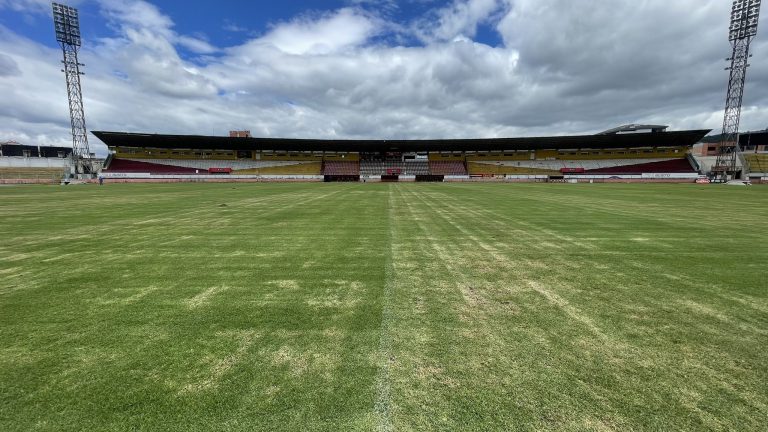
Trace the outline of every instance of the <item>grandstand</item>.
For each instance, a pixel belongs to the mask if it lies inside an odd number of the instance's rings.
[[[446,140],[325,140],[254,138],[247,134],[231,134],[227,137],[172,135],[155,135],[98,131],[93,133],[108,146],[111,153],[103,173],[107,177],[132,179],[157,178],[300,179],[314,181],[460,181],[489,179],[498,180],[591,180],[618,179],[633,180],[666,179],[692,182],[698,175],[698,166],[690,155],[691,147],[710,131],[704,130],[668,132],[664,126],[627,125],[595,135],[552,137]]]
[[[744,158],[748,165],[750,171],[750,175],[756,177],[768,177],[768,152],[762,152],[758,153],[757,152],[753,153],[748,153],[744,154]]]
[[[72,149],[65,147],[23,145],[13,141],[0,143],[0,184],[7,183],[59,183],[69,168]]]
[[[747,169],[750,178],[753,182],[768,183],[768,130],[764,130],[753,132],[747,132],[740,135],[740,142],[744,151],[743,156],[743,162]]]

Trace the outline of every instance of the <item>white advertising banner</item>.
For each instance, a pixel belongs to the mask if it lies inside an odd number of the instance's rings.
[[[148,178],[152,177],[150,173],[122,173],[106,172],[102,172],[100,175],[105,178]]]
[[[643,179],[694,179],[698,178],[698,173],[643,173],[642,176]]]

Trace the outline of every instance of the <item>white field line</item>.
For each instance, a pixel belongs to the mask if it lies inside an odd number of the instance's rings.
[[[394,430],[391,417],[391,382],[390,371],[392,359],[392,336],[391,332],[392,324],[392,297],[394,293],[396,273],[394,267],[394,260],[396,237],[394,207],[392,200],[393,186],[389,185],[388,206],[389,239],[390,250],[386,257],[385,268],[385,280],[382,301],[382,311],[379,344],[379,366],[376,383],[376,395],[375,410],[378,420],[376,429],[380,432],[389,432]]]

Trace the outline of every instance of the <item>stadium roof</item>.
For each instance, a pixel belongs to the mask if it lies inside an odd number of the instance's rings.
[[[662,125],[655,125],[633,124],[627,124],[601,132],[599,135],[603,135],[625,133],[635,133],[643,131],[659,132],[663,132],[667,130],[670,126]]]
[[[109,147],[134,147],[172,149],[193,149],[307,151],[387,152],[432,151],[479,151],[556,149],[560,150],[656,147],[691,146],[700,141],[711,130],[693,130],[689,131],[596,135],[519,138],[421,140],[344,140],[265,138],[243,138],[212,136],[182,135],[166,135],[97,131],[91,132]]]
[[[7,142],[0,142],[0,156],[5,157],[45,157],[58,158],[63,156],[66,157],[72,153],[72,147],[62,147],[42,145],[26,145],[18,143],[14,141],[9,141]]]
[[[741,132],[739,135],[739,143],[743,146],[764,146],[768,145],[768,130],[763,130],[761,131],[753,131]],[[723,135],[720,134],[705,137],[701,141],[709,144],[722,142]]]

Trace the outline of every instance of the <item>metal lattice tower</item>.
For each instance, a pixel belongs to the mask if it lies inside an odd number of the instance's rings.
[[[78,61],[78,54],[81,44],[78,10],[74,8],[56,3],[52,4],[56,38],[62,49],[64,70],[66,80],[72,131],[73,146],[72,161],[77,174],[84,174],[88,175],[92,173],[91,158],[87,135],[80,77],[83,73],[79,69],[84,65]]]
[[[747,69],[749,67],[750,45],[757,32],[761,2],[761,0],[735,0],[732,7],[729,39],[732,46],[732,56],[728,60],[732,63],[728,69],[730,72],[721,142],[719,148],[717,161],[712,170],[713,179],[724,182],[737,173],[737,159],[741,149],[739,142],[739,127]]]

